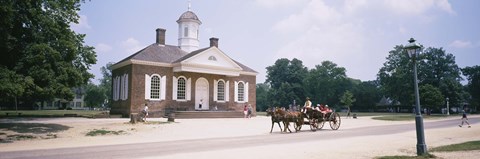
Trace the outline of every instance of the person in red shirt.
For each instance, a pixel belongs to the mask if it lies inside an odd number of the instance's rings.
[[[320,109],[319,107],[321,114],[322,112],[322,116],[324,120],[325,119],[325,115],[328,113],[332,112],[332,110],[327,106],[329,105],[320,105]]]

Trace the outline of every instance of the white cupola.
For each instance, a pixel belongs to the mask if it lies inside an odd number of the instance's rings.
[[[189,53],[191,52],[199,49],[199,25],[201,25],[201,22],[195,13],[194,13],[190,10],[190,6],[189,4],[188,10],[180,16],[178,20],[175,22],[177,22],[179,27],[179,31],[178,46],[183,50]]]

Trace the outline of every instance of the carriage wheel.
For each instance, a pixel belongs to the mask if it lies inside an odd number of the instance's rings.
[[[317,121],[318,123],[317,119],[311,119],[310,121],[309,119],[310,128],[312,131],[316,131],[318,126]]]
[[[325,121],[320,121],[317,125],[317,129],[322,129],[325,123]]]
[[[330,126],[332,130],[338,130],[339,126],[340,128],[341,120],[340,115],[337,113],[335,112],[331,114],[330,117]]]

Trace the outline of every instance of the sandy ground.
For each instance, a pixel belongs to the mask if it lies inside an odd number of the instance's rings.
[[[270,117],[255,117],[250,119],[176,119],[174,123],[167,123],[165,118],[159,118],[149,119],[149,124],[128,124],[129,119],[95,119],[73,118],[39,119],[26,119],[22,120],[0,119],[0,139],[5,139],[7,135],[18,134],[25,134],[38,137],[36,139],[20,140],[0,143],[0,152],[7,151],[29,150],[104,145],[182,140],[191,139],[199,139],[225,137],[233,137],[257,135],[270,135]],[[223,155],[233,159],[256,158],[347,158],[373,158],[377,156],[394,155],[406,155],[413,156],[417,153],[415,148],[416,140],[415,131],[385,135],[366,136],[287,144],[280,144],[243,148],[235,148],[202,152],[187,153],[164,156],[160,158],[183,159],[188,159],[192,158],[201,159],[219,158]],[[470,128],[460,128],[456,125],[447,128],[429,129],[425,131],[426,141],[428,148],[476,140],[480,140],[480,124],[475,124]],[[383,121],[373,120],[367,117],[356,119],[348,119],[342,118],[342,124],[339,131],[348,131],[355,128],[384,125],[414,123],[414,121]],[[480,151],[469,151],[467,152],[441,153],[434,152],[434,155],[444,158],[478,158]],[[120,135],[86,136],[86,134],[95,129],[100,129],[125,132]],[[19,123],[25,125],[16,127],[5,125],[9,123]],[[280,134],[278,126],[274,126],[274,134]],[[460,121],[458,115],[441,121],[454,119]],[[314,133],[335,133],[335,131],[322,131]],[[34,123],[40,123],[32,127],[26,125]],[[304,126],[302,130],[308,131],[308,127]],[[434,120],[424,120],[425,124]],[[324,129],[330,129],[327,124]]]

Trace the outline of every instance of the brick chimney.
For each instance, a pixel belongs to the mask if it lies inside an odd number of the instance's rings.
[[[161,28],[157,28],[156,31],[156,43],[160,45],[165,45],[165,36],[166,30]]]
[[[219,38],[218,38],[213,37],[209,39],[210,41],[210,47],[213,47],[214,46],[218,48],[218,44]]]

